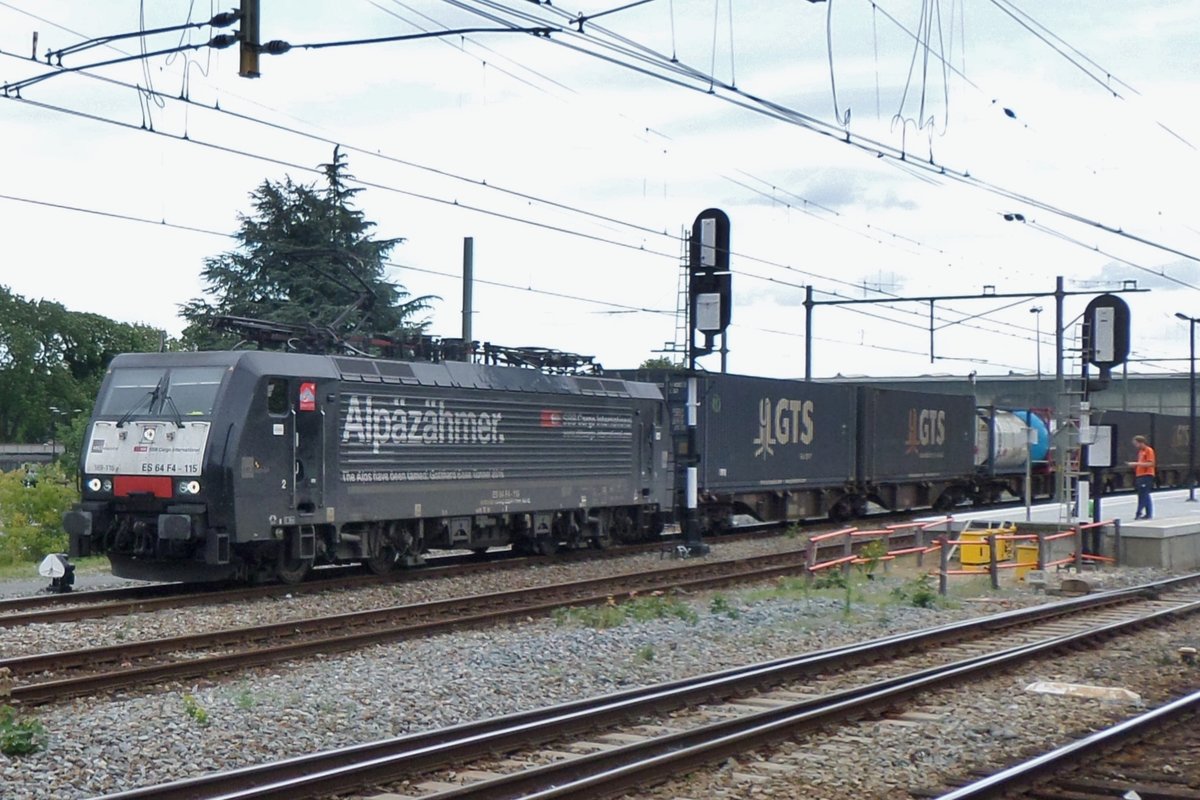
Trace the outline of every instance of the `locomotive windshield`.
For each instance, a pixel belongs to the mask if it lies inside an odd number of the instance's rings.
[[[156,367],[152,368],[115,368],[107,389],[99,403],[97,414],[105,416],[159,416],[182,417],[211,416],[216,396],[225,372],[224,367]]]

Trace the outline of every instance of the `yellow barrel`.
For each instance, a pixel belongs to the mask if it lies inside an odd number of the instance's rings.
[[[991,524],[986,528],[964,529],[958,537],[963,543],[960,547],[959,556],[960,564],[967,566],[987,566],[989,562],[989,554],[987,540],[988,535],[1014,535],[1017,527],[1011,523]],[[1013,559],[1013,540],[997,540],[996,545],[996,555],[998,563]]]
[[[1017,580],[1024,580],[1026,573],[1036,568],[1038,553],[1038,545],[1035,543],[1020,543],[1016,545],[1016,562],[1018,565],[1015,570]]]
[[[997,541],[997,559],[1000,561],[1009,561],[1013,559],[1014,555],[1014,541],[1005,539]],[[1014,535],[1018,532],[1016,525],[1012,523],[1006,523],[999,527],[992,529],[992,533],[999,535]]]
[[[962,543],[959,548],[959,561],[962,566],[986,566],[990,563],[988,545],[986,539],[988,532],[983,530],[965,530],[960,533],[958,538]]]

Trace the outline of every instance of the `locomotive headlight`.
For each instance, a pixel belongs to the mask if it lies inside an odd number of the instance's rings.
[[[199,493],[201,488],[200,483],[194,480],[189,481],[181,481],[178,485],[178,490],[180,494],[189,494],[194,495]]]
[[[102,484],[102,488],[104,492],[111,492],[113,488],[113,482],[109,479],[105,479]]]
[[[97,492],[101,491],[102,485],[102,481],[98,478],[91,478],[87,483],[87,488],[92,492]]]

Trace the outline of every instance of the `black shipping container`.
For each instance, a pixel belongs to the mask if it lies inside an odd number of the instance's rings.
[[[1154,415],[1153,420],[1154,425],[1151,443],[1155,450],[1158,469],[1176,471],[1181,479],[1186,477],[1188,469],[1190,424],[1187,416],[1164,415]]]
[[[858,477],[860,481],[879,484],[913,480],[953,479],[971,475],[974,469],[975,399],[970,395],[953,395],[863,387],[859,387],[857,397],[858,419]]]
[[[699,478],[703,491],[726,492],[759,489],[808,488],[842,486],[854,476],[854,390],[850,386],[770,379],[711,373],[698,378],[699,398],[697,442],[700,455]],[[671,379],[672,425],[677,432],[685,418],[686,378]]]
[[[1138,460],[1137,450],[1132,441],[1133,437],[1138,434],[1145,436],[1156,450],[1159,446],[1153,425],[1154,415],[1148,412],[1142,412],[1111,410],[1105,410],[1092,413],[1089,423],[1094,426],[1112,426],[1112,433],[1116,442],[1116,456],[1113,469],[1117,471],[1129,470],[1128,463]]]

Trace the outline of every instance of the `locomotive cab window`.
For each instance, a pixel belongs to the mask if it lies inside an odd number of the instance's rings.
[[[274,416],[286,415],[289,411],[288,382],[283,378],[271,378],[267,380],[266,399],[268,413]]]
[[[195,416],[211,416],[217,392],[224,375],[224,370],[220,368],[202,367],[176,367],[171,370],[169,385],[169,399],[182,417]]]
[[[115,368],[105,394],[99,401],[97,413],[101,415],[140,417],[211,417],[219,389],[226,371],[220,367],[173,367],[140,368]]]

